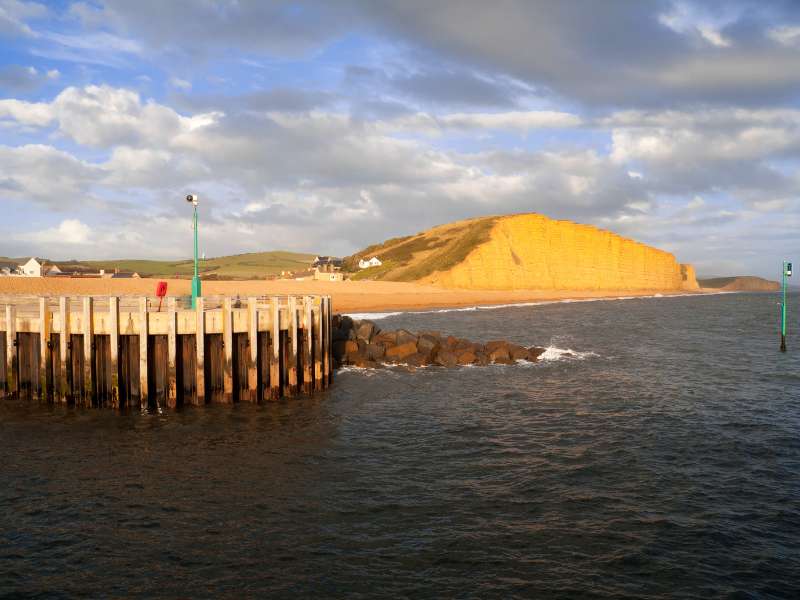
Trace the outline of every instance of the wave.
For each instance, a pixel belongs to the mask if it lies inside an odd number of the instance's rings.
[[[596,353],[591,351],[581,352],[570,349],[564,349],[553,346],[548,346],[540,357],[540,361],[557,361],[562,359],[581,360],[600,356]]]
[[[368,312],[362,313],[345,313],[344,316],[347,316],[355,320],[361,320],[365,319],[374,320],[384,319],[388,317],[395,316],[403,314],[412,314],[398,311],[397,312],[373,313]]]
[[[691,297],[699,297],[729,294],[734,292],[719,291],[699,294],[695,293],[686,293],[665,295],[658,293],[653,295],[633,296],[618,296],[589,298],[532,301],[491,305],[478,305],[467,307],[459,307],[423,310],[419,311],[369,312],[357,313],[345,313],[345,315],[357,320],[365,319],[378,320],[394,316],[405,315],[432,314],[456,312],[468,312],[548,305],[593,302],[601,302],[635,300],[660,299]]]

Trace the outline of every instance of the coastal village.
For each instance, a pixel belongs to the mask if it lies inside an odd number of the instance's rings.
[[[137,279],[143,277],[138,272],[122,270],[118,268],[108,271],[104,269],[92,270],[84,265],[75,261],[71,263],[58,263],[31,256],[26,262],[0,260],[0,277],[20,277],[31,278],[54,277],[62,278]],[[344,281],[343,258],[329,256],[315,256],[306,270],[285,270],[277,274],[264,274],[263,280],[287,280],[304,281],[308,280],[334,282]],[[360,259],[358,265],[360,270],[381,266],[383,262],[376,256]]]

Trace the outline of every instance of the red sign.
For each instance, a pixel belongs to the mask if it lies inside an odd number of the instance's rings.
[[[159,311],[160,313],[163,300],[167,293],[167,282],[161,281],[157,283],[156,294],[159,298]]]

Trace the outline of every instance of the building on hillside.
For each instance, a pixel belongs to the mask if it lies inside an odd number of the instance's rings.
[[[312,264],[312,268],[330,272],[341,269],[343,265],[343,259],[335,257],[325,256],[316,256]]]
[[[42,277],[42,265],[35,257],[31,257],[25,264],[20,266],[22,272],[21,274],[26,277]]]
[[[117,271],[110,276],[110,278],[115,279],[139,279],[140,275],[136,272],[121,272]]]
[[[362,259],[359,260],[359,269],[365,269],[373,267],[381,266],[382,262],[376,257],[374,256],[368,260]]]
[[[42,271],[44,276],[48,277],[61,276],[65,275],[63,271],[56,265],[49,265],[43,267]]]
[[[326,270],[314,269],[313,279],[316,281],[326,281],[337,282],[345,280],[341,271],[330,271]]]

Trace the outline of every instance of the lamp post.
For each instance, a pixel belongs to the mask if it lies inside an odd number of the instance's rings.
[[[782,278],[782,291],[781,314],[781,341],[780,350],[785,353],[787,349],[786,344],[786,311],[787,307],[786,303],[787,291],[787,277],[791,277],[792,273],[792,263],[787,261],[783,261]]]
[[[193,205],[193,223],[194,245],[194,268],[192,282],[192,309],[196,308],[196,302],[197,298],[202,296],[201,287],[201,282],[199,277],[198,258],[198,195],[191,194],[186,197],[186,201]]]

